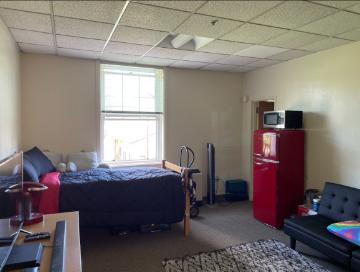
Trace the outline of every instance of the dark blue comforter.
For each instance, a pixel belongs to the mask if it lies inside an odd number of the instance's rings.
[[[135,168],[103,169],[94,169],[71,173],[65,173],[61,175],[60,202],[60,208],[62,212],[78,210],[80,215],[80,225],[103,226],[136,225],[149,224],[169,224],[182,221],[184,213],[184,194],[180,175],[160,168],[148,167],[137,167]]]

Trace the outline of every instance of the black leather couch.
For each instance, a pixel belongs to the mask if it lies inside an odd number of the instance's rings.
[[[336,262],[355,271],[360,271],[360,247],[336,236],[326,229],[328,225],[337,222],[349,220],[359,220],[360,216],[360,189],[350,187],[328,182],[325,186],[320,204],[318,215],[291,218],[285,219],[284,226],[284,232],[290,236],[290,240],[291,248],[295,249],[297,240],[313,248],[318,250],[329,257]]]

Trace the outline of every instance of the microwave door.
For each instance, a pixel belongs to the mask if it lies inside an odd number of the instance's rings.
[[[276,113],[266,113],[268,114],[264,114],[264,126],[268,126],[273,127],[277,125],[278,123],[278,114]]]

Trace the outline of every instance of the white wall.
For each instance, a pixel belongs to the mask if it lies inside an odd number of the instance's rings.
[[[21,126],[20,113],[20,108],[19,67],[19,55],[18,48],[7,28],[0,18],[0,83],[1,81],[0,93],[0,160],[19,150],[20,140],[20,130]]]
[[[99,111],[97,96],[96,61],[32,54],[22,54],[23,139],[22,143],[24,150],[37,144],[40,148],[65,153],[82,150],[96,150],[99,131],[98,125]],[[201,191],[206,192],[206,142],[214,142],[216,149],[217,169],[217,175],[223,179],[240,177],[240,125],[241,105],[240,101],[241,77],[237,74],[175,69],[165,69],[165,97],[166,101],[165,126],[165,158],[178,164],[179,158],[179,146],[188,145],[193,148],[196,154],[196,166],[200,168],[202,172],[199,182],[199,197],[201,197]]]
[[[22,108],[22,146],[25,150],[35,145],[42,149],[47,149],[56,152],[64,153],[75,152],[83,150],[90,151],[96,150],[97,124],[96,119],[97,115],[96,92],[96,65],[95,61],[59,57],[47,55],[29,54],[21,54]]]
[[[284,109],[303,110],[305,115],[306,145],[306,188],[322,188],[326,180],[360,188],[360,125],[358,121],[360,114],[360,43],[358,42],[318,53],[271,67],[248,73],[244,76],[243,95],[248,95],[252,101],[271,98],[276,100],[275,106],[277,110]],[[243,106],[242,119],[241,166],[246,179],[250,180],[251,174],[251,101]]]
[[[166,99],[166,159],[178,163],[179,159],[179,145],[185,145],[190,146],[194,151],[196,155],[196,166],[201,170],[202,174],[198,176],[199,186],[202,190],[205,197],[206,193],[206,180],[207,162],[206,143],[210,142],[215,145],[216,172],[216,176],[222,179],[237,178],[240,176],[240,138],[242,137],[240,128],[241,108],[240,95],[241,97],[241,76],[238,74],[174,69],[167,69],[165,73]]]

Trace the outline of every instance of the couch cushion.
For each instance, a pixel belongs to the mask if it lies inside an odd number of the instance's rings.
[[[315,215],[312,216],[297,217],[285,220],[285,224],[293,229],[306,234],[311,237],[312,237],[316,240],[320,240],[324,243],[328,244],[337,249],[343,252],[349,253],[358,247],[355,245],[338,237],[331,233],[327,230],[327,226],[335,222],[334,221],[324,216],[320,215]]]
[[[33,148],[25,152],[24,153],[24,159],[28,160],[32,164],[36,171],[38,177],[50,172],[57,171],[52,163],[41,150],[36,147]]]
[[[327,217],[332,219],[336,222],[351,220],[358,220],[360,217],[360,189],[358,189],[338,184],[327,182],[325,186],[319,208],[319,214]]]
[[[30,181],[35,182],[39,182],[39,177],[38,173],[32,163],[24,156],[23,161],[23,169],[24,181],[26,182]]]

